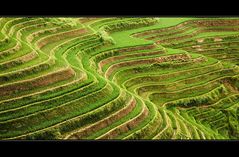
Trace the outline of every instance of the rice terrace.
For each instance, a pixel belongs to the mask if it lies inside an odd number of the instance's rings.
[[[0,140],[91,140],[109,139],[136,140],[146,139],[159,140],[199,140],[239,139],[239,18],[195,18],[133,17],[76,17],[72,18],[48,17],[1,17],[0,23]]]

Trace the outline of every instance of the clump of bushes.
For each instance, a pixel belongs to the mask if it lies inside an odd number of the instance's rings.
[[[1,41],[0,42],[0,47],[4,47],[5,45],[6,44],[10,42],[10,39],[8,38],[6,38]]]
[[[46,63],[47,64],[42,64],[36,67],[34,67],[24,71],[20,71],[16,73],[11,73],[7,75],[0,76],[0,83],[6,82],[11,80],[14,79],[23,77],[29,75],[40,72],[41,71],[45,70],[51,67],[50,66],[50,65]]]
[[[237,75],[238,76],[234,76],[230,78],[229,77],[229,81],[238,89],[239,89],[239,76]]]
[[[109,35],[105,30],[101,28],[98,32],[98,34],[100,37],[100,41],[105,43],[106,44],[115,44],[115,42],[111,36],[109,36]]]
[[[97,63],[106,58],[108,58],[119,54],[119,51],[115,50],[113,50],[109,51],[100,53],[100,55],[96,56],[94,59],[95,63],[96,61]]]
[[[237,109],[235,110],[231,110],[225,111],[226,114],[228,118],[228,125],[229,129],[228,131],[230,138],[238,139],[239,135],[239,120],[238,122],[239,116],[239,110]]]
[[[221,85],[221,86],[215,89],[208,93],[202,95],[189,98],[186,98],[182,99],[167,103],[167,106],[172,107],[172,106],[189,107],[203,105],[207,105],[212,103],[218,99],[219,99],[221,95],[228,93],[228,92],[224,85]]]
[[[47,130],[49,131],[40,132],[36,134],[30,135],[25,137],[26,140],[53,140],[60,139],[61,135],[59,131],[60,130],[53,128],[55,129]]]
[[[90,114],[82,117],[74,121],[72,121],[66,124],[60,126],[59,129],[62,134],[69,132],[76,129],[76,128],[81,127],[93,122],[97,122],[98,120],[103,118],[107,116],[108,115],[112,114],[112,112],[116,111],[123,107],[124,106],[126,101],[129,98],[127,97],[123,98],[120,98],[116,101],[112,101],[110,106],[108,106],[104,108],[99,109],[95,111],[94,110],[94,114]]]
[[[103,29],[107,32],[111,32],[109,33],[120,31],[126,29],[132,29],[144,26],[147,26],[152,25],[158,22],[158,19],[152,18],[140,18],[140,19],[128,21],[122,21],[114,24],[110,24],[106,26],[103,27]]]
[[[64,25],[73,27],[79,25],[78,19],[72,18],[56,18],[58,19],[54,18],[50,20],[52,21],[51,22],[55,23],[53,24],[62,25],[63,26]]]

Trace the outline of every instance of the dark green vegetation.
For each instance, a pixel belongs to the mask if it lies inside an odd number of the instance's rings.
[[[151,139],[239,139],[239,29],[239,19],[232,18],[120,18],[0,18],[0,139]]]

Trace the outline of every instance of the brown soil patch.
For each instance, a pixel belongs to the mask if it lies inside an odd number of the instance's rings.
[[[238,26],[239,24],[239,20],[194,20],[190,21],[187,21],[175,26],[169,27],[156,30],[151,30],[139,33],[132,35],[135,37],[141,37],[152,34],[156,34],[165,32],[174,30],[183,29],[181,30],[166,34],[159,34],[159,35],[147,38],[145,39],[151,40],[156,38],[161,37],[182,33],[188,30],[194,26],[203,27],[205,27],[209,30],[206,31],[235,31],[239,30],[239,28],[208,28],[206,27],[214,26]]]
[[[188,38],[192,38],[194,36],[198,35],[200,33],[206,32],[210,32],[214,30],[197,30],[189,34],[180,36],[178,37],[173,37],[165,39],[159,40],[156,41],[157,44],[164,43],[171,43],[173,41],[178,41],[183,40]]]
[[[203,39],[197,39],[198,44],[199,43],[201,43],[205,40]]]
[[[140,46],[132,47],[124,48],[116,51],[121,52],[128,52],[142,50],[147,50],[151,49],[156,48],[156,45],[152,44],[153,45],[148,45]]]
[[[220,20],[195,20],[194,23],[195,24],[198,26],[204,27],[215,26],[238,26],[239,24],[239,20],[226,20],[222,19]]]
[[[1,68],[5,69],[10,68],[14,66],[18,65],[31,60],[37,57],[36,51],[35,53],[34,51],[32,52],[27,54],[14,60],[4,63],[0,65],[1,67]]]
[[[162,57],[147,59],[142,60],[138,60],[123,62],[116,64],[112,65],[107,71],[105,75],[108,78],[112,73],[112,72],[119,68],[127,66],[138,65],[145,64],[160,63],[168,61],[171,61],[183,59],[189,59],[190,57],[188,55],[184,54],[179,54],[175,55],[163,56]]]
[[[26,37],[28,38],[26,38],[29,43],[31,43],[33,39],[41,35],[42,34],[46,33],[47,32],[54,33],[61,29],[61,27],[54,27],[49,29],[43,30],[42,30],[32,33],[31,34]]]
[[[219,37],[215,38],[214,37],[214,42],[222,41],[222,38],[217,38]]]
[[[132,129],[138,125],[148,116],[149,112],[149,110],[145,107],[143,110],[142,114],[141,112],[139,116],[132,120],[127,123],[124,124],[117,128],[116,128],[113,130],[109,132],[100,138],[101,139],[112,139],[117,136]]]
[[[72,77],[72,75],[73,77],[75,72],[71,68],[67,68],[69,69],[66,69],[56,72],[34,79],[21,82],[4,86],[0,87],[0,96],[4,96],[23,91],[30,90],[34,89],[34,88],[46,86],[60,81],[66,80]]]
[[[155,52],[140,53],[136,54],[132,54],[120,56],[116,56],[110,57],[99,62],[98,65],[99,69],[100,69],[105,65],[112,62],[119,60],[124,59],[128,57],[134,57],[147,56],[159,54],[163,54],[165,52],[161,51],[153,51]]]
[[[99,122],[94,124],[89,127],[87,127],[81,131],[74,134],[67,139],[82,139],[82,138],[87,136],[90,135],[90,134],[95,132],[108,126],[114,122],[120,119],[128,114],[135,108],[136,104],[136,100],[134,99],[133,98],[130,102],[130,104],[125,108],[124,108],[118,112],[118,114],[112,116]]]
[[[217,42],[219,43],[207,43],[200,45],[195,45],[188,47],[190,46],[184,47],[180,47],[184,49],[184,50],[193,51],[193,49],[200,48],[201,48],[208,51],[217,50],[225,50],[224,46],[225,47],[226,46],[230,46],[230,50],[233,50],[237,51],[238,50],[232,47],[234,46],[238,46],[238,42],[229,42],[223,43]]]
[[[71,37],[75,37],[83,35],[87,33],[87,29],[86,29],[82,28],[84,29],[79,29],[66,32],[65,32],[51,36],[48,37],[43,39],[37,43],[37,45],[40,49],[42,48],[49,43],[54,42],[67,38]]]
[[[192,29],[189,27],[183,30],[177,31],[175,31],[170,33],[164,34],[166,33],[162,34],[154,35],[154,36],[146,38],[144,39],[150,40],[154,40],[152,39],[167,37],[178,34],[185,32],[187,32],[185,31]]]
[[[211,32],[215,32],[218,30],[210,29],[199,29],[201,30],[197,30],[189,34],[180,36],[178,37],[174,37],[165,39],[159,40],[156,41],[156,44],[165,43],[169,43],[169,44],[173,42],[183,40],[189,38],[191,38],[199,34],[200,33]]]
[[[79,19],[79,20],[82,24],[93,21],[97,20],[99,18],[83,18]]]

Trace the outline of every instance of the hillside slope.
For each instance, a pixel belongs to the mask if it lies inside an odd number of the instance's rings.
[[[239,52],[239,19],[232,18],[107,18],[0,18],[0,139],[85,139],[235,139],[239,139]]]

